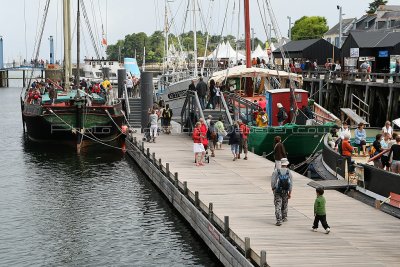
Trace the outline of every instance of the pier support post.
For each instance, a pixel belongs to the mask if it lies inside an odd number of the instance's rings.
[[[224,216],[224,235],[225,237],[229,237],[229,216]]]
[[[137,145],[137,138],[135,137],[133,137],[133,143],[136,147]]]
[[[147,148],[147,153],[146,154],[149,159],[150,157],[150,150],[151,149]]]
[[[390,86],[389,89],[390,90],[389,93],[388,107],[387,109],[386,120],[391,120],[392,109],[393,103],[392,104],[393,100],[393,86]]]
[[[348,91],[349,91],[348,85],[346,82],[345,89],[344,99],[343,106],[345,108],[349,107],[348,106],[347,103],[348,105],[348,100],[347,102],[349,93]]]
[[[391,115],[392,113],[392,119],[397,118],[397,113],[399,104],[399,100],[400,90],[399,88],[396,88],[395,90],[394,88],[393,97],[392,111]]]
[[[245,255],[243,255],[247,258],[250,258],[250,250],[251,252],[250,245],[250,239],[249,237],[245,237]]]
[[[151,160],[153,163],[154,165],[156,161],[155,151],[154,153],[153,151],[152,155],[152,159]]]
[[[118,98],[122,98],[125,86],[126,74],[126,69],[118,69]]]
[[[260,255],[260,267],[265,267],[269,265],[267,265],[266,256],[266,252],[265,250],[261,250]]]
[[[23,72],[23,79],[22,77],[23,81],[23,86],[25,89],[26,85],[26,74],[24,69]]]
[[[160,157],[158,161],[158,166],[161,171],[162,171],[162,160]]]
[[[209,203],[209,221],[212,222],[213,222],[213,203]]]
[[[329,108],[330,100],[329,102],[330,96],[331,84],[329,83],[327,83],[327,87],[325,97],[325,109],[326,107],[329,111],[330,110]]]
[[[320,80],[319,83],[319,99],[318,101],[321,106],[324,106],[323,99],[323,80]]]
[[[369,85],[366,85],[365,91],[364,102],[367,103],[368,103],[369,92],[370,90]]]
[[[198,191],[195,191],[195,206],[198,208],[200,206],[199,193]]]

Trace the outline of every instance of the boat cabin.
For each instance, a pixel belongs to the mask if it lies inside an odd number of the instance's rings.
[[[279,110],[277,106],[278,103],[281,103],[288,115],[287,121],[292,121],[290,110],[290,88],[284,88],[280,89],[268,90],[266,92],[266,111],[268,115],[269,119],[269,126],[278,126],[278,122],[277,115]],[[301,89],[295,89],[295,101],[298,108],[300,109],[304,106],[308,106],[308,91]]]

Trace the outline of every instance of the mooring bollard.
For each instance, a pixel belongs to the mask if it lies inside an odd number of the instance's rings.
[[[162,160],[160,157],[158,162],[159,164],[159,166],[158,166],[161,171],[162,171]]]
[[[229,237],[229,216],[224,216],[224,235],[225,237]]]
[[[249,237],[245,237],[245,257],[248,258],[250,257],[250,250],[251,252],[250,245],[250,239]]]
[[[197,191],[195,191],[195,206],[198,208],[200,204],[199,196],[199,192]]]
[[[266,256],[266,252],[265,250],[261,250],[260,257],[260,265],[261,267],[265,267],[269,266],[267,264]]]
[[[155,151],[154,153],[153,151],[152,156],[152,160],[155,165],[156,162]]]
[[[136,147],[137,145],[137,138],[135,137],[133,137],[133,142]]]
[[[187,196],[188,194],[187,181],[185,181],[183,182],[184,190],[184,195]]]
[[[309,169],[307,172],[307,177],[311,179],[311,171]]]
[[[265,158],[266,158],[266,152],[263,152],[262,157]]]
[[[254,153],[255,150],[253,146],[251,149],[252,154],[253,153]]]
[[[175,180],[175,188],[176,186],[179,190],[179,183],[178,176],[178,172],[175,172],[175,176],[174,174],[175,178],[174,182]]]
[[[146,153],[148,158],[150,158],[150,150],[151,149],[147,148],[147,153]]]
[[[213,222],[213,203],[209,203],[209,221]]]

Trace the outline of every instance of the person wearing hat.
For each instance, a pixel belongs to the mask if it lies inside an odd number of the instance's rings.
[[[363,155],[365,156],[367,155],[366,150],[366,136],[367,138],[366,132],[364,128],[364,125],[361,121],[358,125],[357,129],[355,129],[355,142],[358,147],[359,147],[359,151],[360,151],[362,147]]]
[[[279,110],[278,111],[277,117],[278,119],[278,125],[281,126],[284,124],[285,120],[289,119],[288,118],[288,115],[286,111],[281,103],[277,103],[277,106]]]
[[[272,175],[271,180],[271,188],[274,194],[274,201],[276,221],[276,225],[278,226],[282,225],[282,222],[287,222],[288,210],[288,201],[291,197],[292,187],[292,174],[288,168],[289,162],[287,158],[281,158],[281,168],[275,169]]]
[[[211,116],[213,115],[208,115],[207,119],[206,120],[207,127],[210,127],[210,123],[211,123],[213,117]]]

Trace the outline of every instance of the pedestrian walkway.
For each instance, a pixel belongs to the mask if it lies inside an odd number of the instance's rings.
[[[187,181],[188,187],[192,192],[199,191],[200,199],[205,203],[213,203],[213,211],[220,219],[228,215],[230,219],[230,227],[243,241],[245,237],[250,237],[251,247],[254,251],[267,250],[267,261],[270,266],[400,266],[400,251],[396,245],[400,239],[400,221],[393,217],[336,191],[330,190],[325,192],[325,197],[327,201],[327,219],[331,228],[331,233],[327,235],[320,225],[319,232],[312,232],[311,228],[313,220],[313,204],[316,196],[315,189],[307,185],[311,180],[294,172],[294,180],[292,197],[289,201],[288,221],[281,226],[275,226],[275,220],[273,200],[273,194],[270,187],[270,178],[274,167],[273,163],[259,156],[249,153],[249,161],[242,160],[232,161],[232,156],[229,145],[224,145],[222,150],[216,150],[216,158],[210,158],[210,163],[202,167],[196,167],[194,163],[193,146],[191,138],[185,134],[174,134],[170,135],[162,135],[157,139],[157,143],[145,143],[145,147],[162,159],[163,164],[168,162],[172,173],[179,172],[179,181]],[[137,140],[141,140],[143,135],[135,134]]]

